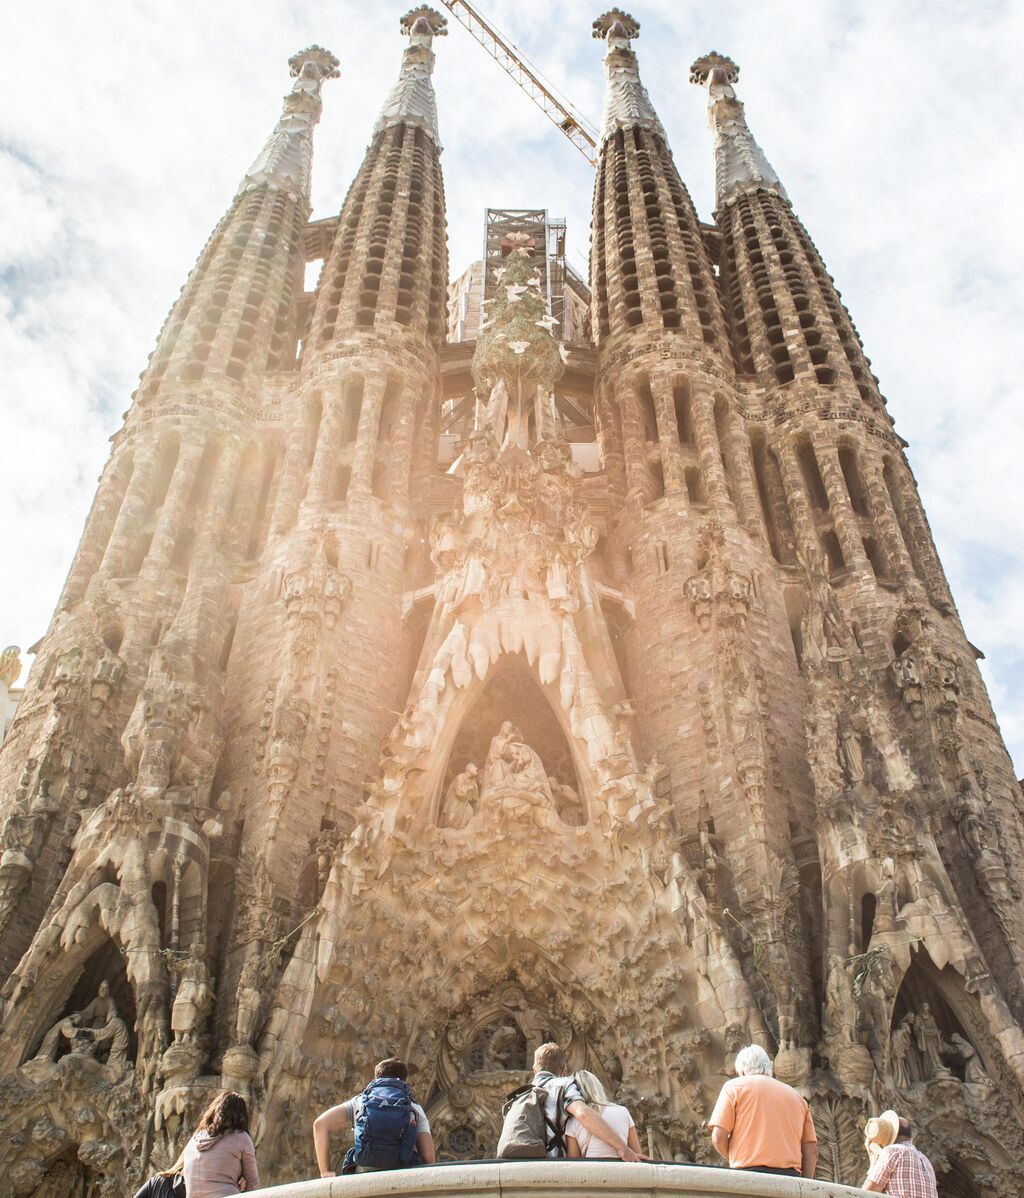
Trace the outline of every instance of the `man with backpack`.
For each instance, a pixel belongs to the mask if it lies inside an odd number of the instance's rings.
[[[560,1046],[549,1042],[538,1047],[534,1056],[534,1077],[531,1084],[511,1094],[505,1107],[503,1127],[496,1154],[503,1159],[566,1158],[565,1127],[571,1115],[593,1136],[610,1146],[622,1161],[634,1162],[642,1159],[586,1100],[574,1077],[566,1075],[567,1059]]]
[[[331,1177],[336,1175],[330,1164],[330,1133],[353,1127],[354,1144],[345,1157],[341,1173],[377,1171],[435,1163],[435,1151],[429,1123],[422,1106],[412,1101],[407,1065],[396,1057],[377,1063],[374,1080],[360,1094],[323,1112],[313,1123],[313,1134],[316,1157],[321,1177]]]

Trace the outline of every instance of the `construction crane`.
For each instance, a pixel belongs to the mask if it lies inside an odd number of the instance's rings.
[[[520,53],[491,26],[472,5],[463,0],[441,0],[453,15],[488,52],[529,97],[575,146],[593,167],[597,165],[597,139],[595,127],[564,99],[559,97],[549,83],[544,82],[524,60]]]

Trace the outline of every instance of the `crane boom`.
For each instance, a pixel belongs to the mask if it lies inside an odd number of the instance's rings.
[[[597,162],[597,140],[587,127],[589,122],[562,100],[531,70],[512,46],[465,0],[443,0],[444,5],[453,15],[488,52],[529,97],[576,147],[593,167]]]

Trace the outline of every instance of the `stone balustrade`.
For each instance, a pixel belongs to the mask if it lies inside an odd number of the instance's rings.
[[[861,1189],[819,1181],[709,1167],[651,1163],[630,1164],[596,1161],[494,1161],[390,1171],[291,1183],[254,1192],[267,1198],[421,1198],[425,1196],[457,1195],[461,1198],[580,1198],[595,1193],[605,1198],[625,1198],[685,1196],[689,1198],[711,1198],[718,1195],[734,1195],[746,1198],[834,1198],[864,1194]]]

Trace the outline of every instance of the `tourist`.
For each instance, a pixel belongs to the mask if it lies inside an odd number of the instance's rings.
[[[166,1170],[160,1171],[144,1183],[135,1194],[133,1198],[185,1198],[186,1193],[183,1173],[184,1163],[184,1152],[182,1152],[174,1163]]]
[[[862,1188],[868,1191],[882,1193],[898,1198],[938,1198],[935,1172],[930,1161],[912,1142],[912,1126],[907,1118],[895,1117],[894,1112],[888,1111],[878,1118],[880,1123],[886,1116],[893,1116],[896,1121],[894,1142],[883,1145],[878,1142],[878,1137],[869,1137],[866,1145],[872,1161]],[[869,1128],[876,1121],[868,1120]]]
[[[633,1162],[641,1160],[638,1145],[635,1149],[621,1133],[606,1120],[598,1109],[589,1105],[582,1089],[572,1076],[566,1076],[567,1060],[564,1052],[559,1045],[549,1042],[536,1049],[533,1065],[534,1071],[533,1086],[545,1090],[545,1115],[553,1133],[547,1147],[548,1158],[565,1158],[568,1154],[565,1139],[567,1124],[570,1117],[585,1131],[623,1161]]]
[[[336,1176],[330,1165],[330,1133],[353,1128],[354,1144],[345,1156],[342,1173],[375,1171],[435,1163],[436,1155],[429,1122],[422,1106],[412,1101],[407,1065],[401,1059],[389,1058],[376,1064],[374,1078],[360,1094],[325,1111],[314,1120],[313,1129],[315,1153],[321,1178]]]
[[[727,1081],[723,1087],[708,1122],[712,1130],[712,1145],[732,1168],[813,1178],[818,1156],[815,1131],[807,1102],[794,1089],[773,1077],[772,1059],[761,1046],[749,1045],[736,1055],[735,1068],[738,1076]]]
[[[183,1153],[183,1173],[187,1198],[227,1198],[238,1193],[259,1188],[259,1180],[253,1143],[249,1133],[249,1114],[245,1099],[237,1092],[225,1091],[218,1095],[207,1108]]]
[[[573,1075],[587,1107],[598,1113],[611,1128],[626,1141],[629,1147],[639,1155],[640,1144],[632,1116],[626,1107],[610,1101],[600,1080],[591,1072],[582,1070]],[[588,1131],[576,1116],[571,1116],[564,1131],[568,1158],[606,1158],[619,1156],[612,1145]]]

